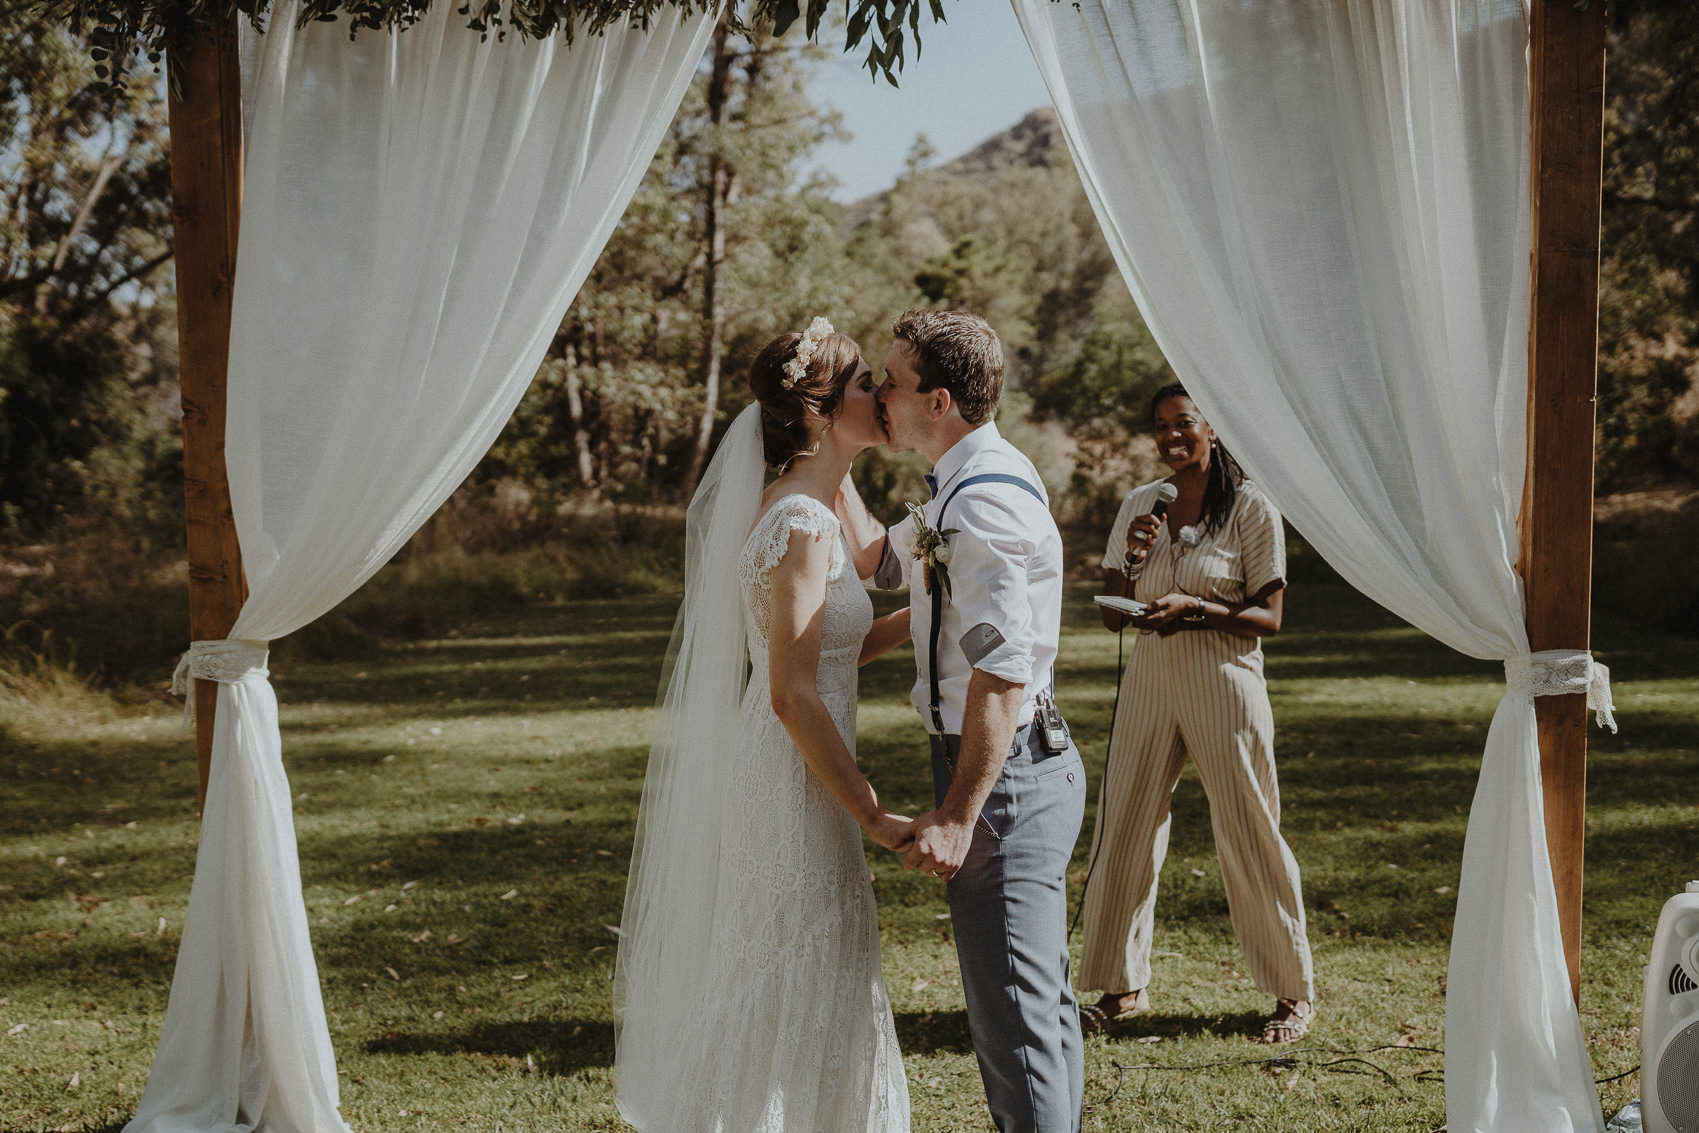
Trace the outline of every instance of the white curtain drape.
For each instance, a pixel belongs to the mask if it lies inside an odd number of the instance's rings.
[[[1526,15],[1522,0],[1450,0],[1392,4],[1377,0],[1013,0],[1100,223],[1156,341],[1225,442],[1303,534],[1350,582],[1402,617],[1466,655],[1528,664],[1515,528],[1524,480],[1530,225]],[[1453,1132],[1542,1133],[1603,1128],[1590,1065],[1568,984],[1544,833],[1533,699],[1524,681],[1502,698],[1489,731],[1465,846],[1448,985],[1445,1075],[1448,1125]]]
[[[398,34],[363,32],[351,42],[343,22],[296,26],[296,0],[279,0],[265,36],[246,53],[258,66],[245,76],[247,157],[228,389],[227,453],[235,518],[250,595],[228,642],[195,645],[186,671],[220,683],[211,775],[185,929],[164,1028],[147,1089],[127,1133],[321,1133],[345,1128],[306,918],[274,694],[265,670],[265,645],[327,612],[379,569],[468,473],[507,420],[662,138],[704,50],[712,21],[662,12],[647,31],[620,25],[597,37],[481,40],[449,3],[436,3],[415,26]]]

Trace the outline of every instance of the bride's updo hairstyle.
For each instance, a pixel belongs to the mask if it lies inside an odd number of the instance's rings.
[[[855,341],[832,330],[824,318],[816,318],[808,334],[810,350],[802,366],[795,365],[805,334],[791,332],[771,340],[756,356],[748,369],[748,384],[760,407],[765,464],[782,472],[797,458],[817,453],[821,436],[838,411],[847,385],[860,366],[861,352]]]

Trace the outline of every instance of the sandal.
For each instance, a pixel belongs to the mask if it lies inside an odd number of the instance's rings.
[[[1256,1041],[1269,1045],[1289,1043],[1303,1038],[1308,1032],[1317,1015],[1313,1002],[1302,1000],[1278,999],[1275,1012],[1266,1020]]]
[[[1145,988],[1124,995],[1106,994],[1096,1003],[1082,1005],[1079,1010],[1082,1034],[1088,1034],[1103,1030],[1111,1024],[1145,1012],[1149,1009],[1149,999]]]

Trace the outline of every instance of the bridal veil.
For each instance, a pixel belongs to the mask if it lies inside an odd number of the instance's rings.
[[[720,864],[718,848],[727,810],[722,761],[734,737],[748,672],[745,618],[737,568],[742,547],[757,516],[765,476],[758,405],[751,405],[734,421],[695,492],[687,511],[684,595],[667,652],[628,879],[614,983],[616,1099],[623,1118],[645,1129],[658,1097],[668,1089],[677,1029],[691,992],[704,980]]]

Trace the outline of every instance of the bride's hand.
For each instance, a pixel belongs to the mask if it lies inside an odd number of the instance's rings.
[[[864,827],[869,837],[883,848],[890,851],[905,851],[913,840],[912,819],[885,811],[881,811],[870,820]]]

